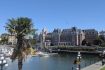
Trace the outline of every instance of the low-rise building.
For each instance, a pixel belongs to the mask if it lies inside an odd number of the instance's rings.
[[[9,35],[8,38],[8,44],[16,44],[17,43],[17,39],[16,39],[15,35]]]

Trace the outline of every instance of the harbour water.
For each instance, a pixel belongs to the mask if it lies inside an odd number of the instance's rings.
[[[78,55],[73,53],[71,54],[60,54],[47,57],[34,57],[28,58],[24,61],[23,66],[23,70],[72,70],[73,67],[73,70],[75,70],[76,66],[76,65],[73,64],[73,63],[77,56]],[[99,55],[82,54],[81,64],[81,68],[85,67],[98,61],[100,61],[99,57],[97,56]],[[8,60],[9,64],[9,65],[6,70],[18,70],[17,63],[17,61],[16,61],[12,63],[9,61]]]

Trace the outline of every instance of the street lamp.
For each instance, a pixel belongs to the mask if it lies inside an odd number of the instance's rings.
[[[6,68],[8,66],[7,62],[3,56],[0,57],[0,62],[1,70],[3,70],[4,65]]]
[[[101,56],[102,58],[102,65],[104,65],[105,63],[105,50],[103,51],[102,52]]]
[[[78,52],[77,59],[77,68],[75,69],[80,70],[80,68],[81,56],[80,52]]]

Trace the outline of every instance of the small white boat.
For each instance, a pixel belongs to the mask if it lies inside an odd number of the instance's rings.
[[[45,52],[38,51],[37,53],[36,51],[36,56],[41,56],[39,57],[45,56],[49,56],[49,54]]]
[[[59,53],[49,53],[50,57],[52,55],[57,55]]]
[[[36,55],[30,55],[33,57],[39,56],[35,54]]]
[[[33,55],[30,56],[35,57],[37,56],[42,57],[47,57],[52,56],[57,54],[59,53],[50,53],[39,51],[38,51]]]

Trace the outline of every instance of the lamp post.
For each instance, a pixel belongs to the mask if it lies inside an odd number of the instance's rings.
[[[80,68],[81,56],[80,52],[78,52],[77,59],[77,68],[75,69],[80,70]]]
[[[4,65],[6,68],[8,66],[7,62],[3,56],[0,57],[0,62],[1,70],[3,70]]]
[[[104,65],[105,63],[105,49],[102,53],[101,58],[102,56],[102,65]]]

